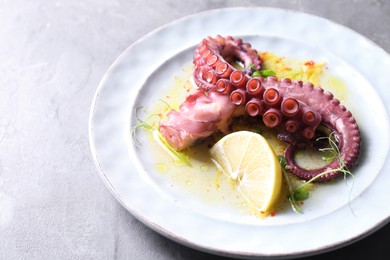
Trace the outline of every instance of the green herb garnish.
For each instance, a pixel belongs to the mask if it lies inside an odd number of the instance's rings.
[[[276,75],[274,71],[269,69],[263,69],[265,70],[260,70],[261,75],[264,77],[274,76]]]
[[[278,155],[278,158],[281,165],[282,171],[283,174],[287,184],[289,193],[288,198],[293,210],[298,213],[303,213],[303,212],[298,203],[298,201],[296,198],[295,190],[291,182],[287,172],[285,168],[287,164],[287,161],[285,157],[281,155]]]
[[[265,78],[271,76],[275,76],[276,74],[273,70],[267,69],[263,69],[265,70],[257,70],[252,73],[252,77],[261,77]]]
[[[255,73],[252,74],[252,77],[263,77],[263,76],[260,71],[257,70],[253,72]]]
[[[261,77],[265,78],[271,76],[276,76],[276,74],[273,70],[269,69],[257,70],[254,64],[252,63],[248,65],[250,66],[249,67],[254,70],[254,71],[251,76],[254,77]]]
[[[309,189],[306,188],[308,187],[302,187],[298,189],[295,189],[294,192],[294,196],[295,200],[299,201],[303,201],[307,199],[309,196]]]

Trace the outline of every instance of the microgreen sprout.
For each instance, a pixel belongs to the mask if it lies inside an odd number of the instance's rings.
[[[293,210],[298,213],[303,213],[303,212],[296,199],[295,191],[293,186],[291,182],[287,172],[285,168],[287,164],[287,161],[285,157],[281,155],[278,155],[278,158],[281,165],[283,175],[285,179],[288,186],[288,189],[289,193],[288,198]]]
[[[143,108],[141,107],[137,107],[135,110],[135,117],[138,122],[135,126],[131,128],[131,132],[132,138],[133,141],[136,146],[140,146],[141,142],[138,140],[137,135],[137,130],[141,129],[147,131],[152,131],[157,128],[157,123],[160,118],[161,117],[157,114],[152,114],[148,116],[145,120],[141,120],[138,115],[139,114],[139,110]],[[158,117],[158,120],[151,121],[154,117]]]
[[[141,129],[147,132],[152,134],[152,136],[158,145],[171,156],[174,161],[176,165],[185,164],[191,166],[188,156],[188,149],[186,153],[177,151],[162,135],[159,129],[158,125],[162,115],[156,114],[152,114],[148,116],[145,120],[140,119],[138,115],[139,111],[143,107],[137,107],[135,113],[135,118],[139,123],[132,127],[131,131],[132,139],[135,145],[139,147],[141,144],[137,137],[137,130]],[[159,100],[164,103],[169,107],[168,103],[162,100]]]
[[[303,187],[308,184],[313,182],[319,178],[330,173],[335,172],[342,172],[344,175],[344,179],[345,181],[348,175],[352,176],[353,179],[355,177],[345,164],[338,147],[335,141],[335,134],[333,131],[329,136],[325,137],[320,137],[315,140],[317,141],[324,140],[328,140],[329,146],[329,147],[319,149],[319,151],[324,152],[325,154],[322,158],[323,160],[328,161],[332,161],[336,159],[338,160],[339,164],[339,168],[329,170],[322,172],[300,186],[299,188]]]
[[[172,108],[169,103],[164,100],[160,99],[158,100],[166,105],[166,110],[170,110],[168,111],[172,110]]]

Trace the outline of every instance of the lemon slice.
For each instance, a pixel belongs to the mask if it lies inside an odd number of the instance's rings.
[[[280,195],[282,183],[282,173],[280,164],[274,151],[266,139],[262,136],[253,132],[245,131],[239,131],[225,136],[214,145],[210,150],[211,158],[215,165],[227,176],[233,181],[239,191],[255,211],[262,215],[267,215],[271,213]]]

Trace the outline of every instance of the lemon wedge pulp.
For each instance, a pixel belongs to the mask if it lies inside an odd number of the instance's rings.
[[[282,173],[280,164],[276,155],[273,149],[265,138],[259,134],[247,131],[238,131],[225,136],[216,143],[210,150],[211,158],[215,165],[229,178],[233,181],[238,190],[249,204],[259,214],[264,216],[270,214],[274,208],[281,192],[282,180]]]

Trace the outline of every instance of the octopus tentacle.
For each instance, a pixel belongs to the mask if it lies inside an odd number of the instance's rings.
[[[302,82],[281,80],[277,89],[283,93],[289,93],[290,97],[298,99],[309,106],[310,110],[305,112],[302,121],[313,127],[313,128],[305,128],[304,134],[309,135],[314,137],[314,129],[313,125],[317,127],[320,123],[331,131],[335,133],[336,139],[342,160],[347,168],[354,166],[358,159],[360,151],[360,134],[358,125],[356,124],[356,120],[352,117],[352,113],[340,104],[339,100],[335,99],[332,94],[318,87],[314,88],[311,84],[302,84]],[[308,180],[316,176],[320,173],[340,168],[340,164],[336,159],[323,168],[311,170],[305,169],[299,166],[294,159],[294,154],[297,147],[293,145],[289,145],[285,151],[285,156],[287,160],[289,170],[301,179]],[[321,177],[316,181],[325,181],[335,179],[341,172],[335,171]],[[275,87],[274,82],[271,86]]]
[[[194,53],[194,81],[198,87],[198,92],[188,97],[178,111],[171,111],[168,115],[168,121],[160,123],[160,130],[170,143],[179,150],[184,149],[198,139],[210,135],[215,131],[227,131],[229,123],[232,117],[245,113],[252,117],[260,116],[267,127],[271,128],[278,134],[278,138],[289,144],[284,153],[287,160],[287,168],[295,175],[304,180],[308,180],[326,171],[316,181],[324,181],[331,180],[340,175],[340,163],[336,157],[328,166],[312,170],[301,168],[294,159],[295,151],[304,144],[312,143],[315,137],[318,126],[322,125],[335,133],[335,137],[344,165],[348,168],[353,166],[357,162],[360,151],[360,132],[355,120],[350,112],[330,93],[310,83],[284,78],[280,80],[276,77],[251,77],[253,71],[261,69],[261,61],[256,50],[252,49],[251,45],[238,38],[217,36],[214,38],[208,37],[199,44]],[[232,66],[233,62],[243,63],[243,71]]]
[[[243,43],[241,39],[234,39],[231,37],[224,38],[220,36],[213,38],[209,37],[203,40],[198,46],[195,51],[194,58],[195,71],[194,72],[194,81],[198,86],[207,90],[212,89],[212,85],[210,85],[202,75],[203,75],[204,66],[215,69],[215,73],[218,78],[230,78],[234,86],[245,88],[246,82],[250,79],[247,74],[251,74],[251,69],[260,70],[261,68],[261,61],[256,50],[252,49],[249,43]],[[230,64],[236,61],[241,62],[244,66],[244,71],[237,70]]]
[[[187,97],[186,101],[179,107],[179,111],[171,110],[168,114],[168,120],[160,123],[159,129],[168,142],[178,150],[182,150],[192,145],[198,140],[209,136],[216,131],[219,131],[227,133],[229,124],[235,110],[235,106],[230,100],[229,96],[220,93],[216,91],[211,91],[206,94],[203,90],[199,90]]]

